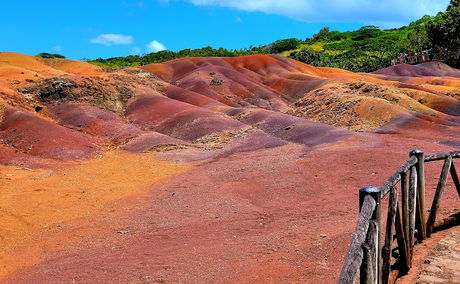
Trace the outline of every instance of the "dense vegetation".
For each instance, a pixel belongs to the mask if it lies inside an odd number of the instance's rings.
[[[310,39],[308,39],[303,43],[301,48],[290,52],[289,56],[297,60],[316,66],[322,66],[333,67],[361,72],[370,72],[388,66],[389,62],[401,52],[408,48],[409,42],[407,39],[411,27],[404,27],[399,29],[389,30],[381,30],[375,26],[365,26],[356,31],[348,32],[330,31],[329,28],[324,28]]]
[[[165,51],[150,53],[140,56],[114,57],[116,58],[89,60],[88,62],[105,67],[129,67],[162,62],[178,58],[189,57],[230,57],[254,54],[281,54],[312,65],[334,67],[357,72],[369,72],[389,66],[390,62],[402,52],[416,52],[424,50],[446,48],[452,51],[460,50],[460,0],[452,0],[446,11],[434,16],[426,16],[408,25],[397,29],[383,30],[376,26],[363,26],[359,30],[346,32],[332,31],[326,27],[322,29],[311,38],[304,40],[292,38],[279,40],[265,46],[254,47],[238,50],[228,50],[223,48],[215,49],[211,47],[206,47],[199,49],[185,49],[177,52]],[[452,65],[458,66],[460,62],[448,62]]]
[[[99,66],[112,68],[123,67],[140,66],[153,63],[158,63],[179,58],[190,57],[231,57],[254,54],[260,53],[260,48],[254,48],[238,50],[233,50],[231,51],[223,48],[215,49],[209,46],[198,49],[186,49],[176,52],[166,50],[153,53],[149,53],[142,56],[132,55],[125,57],[117,57],[106,59],[101,58],[94,60],[89,60],[87,61]]]
[[[460,50],[460,1],[456,0],[451,0],[451,3],[445,13],[440,13],[436,16],[427,21],[426,25],[422,27],[422,34],[425,34],[423,38],[426,46],[423,47],[428,48],[432,47],[439,48],[446,48],[452,50]]]
[[[330,31],[329,28],[324,28],[302,44],[300,49],[295,50],[286,55],[303,62],[317,66],[335,67],[358,72],[370,72],[388,66],[393,59],[403,52],[418,52],[428,50],[432,52],[445,48],[451,52],[460,52],[460,0],[452,0],[446,12],[441,12],[434,16],[425,16],[407,26],[390,30],[381,30],[375,26],[365,26],[356,31],[348,32]],[[459,66],[458,59],[451,59],[450,65]]]
[[[45,58],[49,59],[52,58],[58,58],[65,59],[65,56],[58,54],[47,53],[43,52],[44,53],[37,54],[36,57]]]

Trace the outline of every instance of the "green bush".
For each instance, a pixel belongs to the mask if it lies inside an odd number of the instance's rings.
[[[346,38],[348,33],[346,32],[332,31],[331,32],[329,27],[326,27],[321,29],[318,33],[314,34],[312,40],[315,41],[328,42],[332,42],[342,40]]]
[[[37,57],[49,59],[52,58],[58,58],[65,59],[66,57],[62,55],[58,54],[47,53],[43,52],[44,53],[40,53],[35,56]]]
[[[444,13],[440,13],[429,21],[426,26],[427,36],[431,45],[431,46],[439,48],[447,48],[451,50],[460,50],[460,6],[452,6]]]
[[[153,53],[149,53],[142,56],[133,55],[125,57],[117,57],[105,59],[100,58],[93,60],[88,60],[87,62],[100,66],[109,68],[126,67],[140,66],[155,63],[159,63],[179,58],[190,57],[231,57],[261,53],[260,47],[251,47],[250,49],[232,50],[228,50],[223,48],[215,49],[209,46],[198,49],[186,49],[176,52],[165,50]]]
[[[326,60],[322,53],[311,49],[309,48],[304,48],[299,51],[295,52],[290,55],[290,57],[296,60],[312,65],[319,66],[323,66]]]
[[[362,27],[357,31],[352,32],[352,39],[355,41],[359,41],[380,36],[383,32],[376,26],[370,25],[368,26],[364,26]]]
[[[276,54],[295,49],[299,48],[302,42],[301,40],[294,38],[290,38],[288,39],[278,40],[262,48],[263,53],[270,54]]]

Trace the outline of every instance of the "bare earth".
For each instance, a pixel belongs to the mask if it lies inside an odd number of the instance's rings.
[[[432,237],[416,247],[415,262],[413,267],[406,276],[398,279],[397,283],[400,284],[419,283],[423,284],[440,283],[460,283],[460,227],[457,226],[444,231],[439,232],[433,235]]]
[[[381,185],[408,156],[409,150],[418,149],[431,153],[459,148],[460,80],[456,72],[441,64],[415,67],[401,66],[411,77],[399,70],[385,70],[379,74],[358,74],[330,68],[316,68],[277,56],[252,56],[237,58],[192,58],[145,66],[141,69],[103,70],[85,63],[69,61],[44,61],[15,53],[0,53],[0,187],[2,191],[0,227],[0,282],[8,283],[335,283],[357,219],[357,191],[363,185]],[[441,215],[448,215],[460,205],[455,189],[449,181],[441,202]],[[436,163],[427,167],[427,194],[433,196],[441,166]]]
[[[419,283],[460,283],[460,228],[456,228],[450,232],[449,235],[441,240],[429,256],[422,268],[422,272],[417,281]]]

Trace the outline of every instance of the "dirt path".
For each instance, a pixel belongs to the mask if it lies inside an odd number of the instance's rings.
[[[423,284],[446,283],[453,283],[457,284],[460,283],[460,227],[451,229],[448,235],[439,241],[435,248],[431,252],[421,268],[422,271],[417,279],[417,283]]]
[[[344,141],[314,150],[300,145],[292,144],[280,147],[236,154],[198,164],[182,174],[166,182],[149,187],[147,196],[121,201],[121,204],[136,204],[140,202],[145,205],[122,214],[103,214],[89,217],[65,224],[58,232],[33,239],[28,246],[40,245],[46,256],[39,264],[19,270],[8,278],[7,283],[167,283],[332,283],[336,281],[357,218],[357,190],[365,184],[380,185],[407,158],[408,152],[401,149],[422,148],[432,152],[444,151],[446,147],[435,143],[388,135],[376,136],[356,135]],[[448,199],[455,191],[448,185],[445,192],[447,199],[441,206],[451,207],[456,198]],[[427,180],[427,191],[432,192],[437,180]],[[57,250],[56,240],[68,245],[66,249]],[[115,204],[103,211],[108,213],[119,205]],[[384,159],[391,155],[393,159]]]

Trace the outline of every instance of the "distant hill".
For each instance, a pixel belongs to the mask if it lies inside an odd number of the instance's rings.
[[[412,29],[411,26],[390,30],[381,30],[375,26],[364,26],[358,30],[349,32],[330,31],[329,28],[324,28],[312,37],[302,40],[292,38],[279,40],[265,46],[251,47],[239,50],[228,50],[223,48],[215,49],[211,47],[206,47],[198,49],[185,49],[177,52],[167,51],[146,54],[141,56],[133,55],[125,57],[119,57],[91,60],[87,62],[110,68],[140,66],[153,63],[159,63],[179,58],[190,57],[232,57],[256,54],[277,54],[289,57],[312,65],[333,67],[361,72],[368,72],[387,67],[390,60],[409,47],[407,37]]]
[[[434,16],[426,16],[401,28],[383,30],[376,26],[364,26],[355,31],[340,32],[331,30],[327,27],[323,28],[311,38],[303,40],[292,38],[278,40],[267,45],[236,50],[228,50],[223,48],[215,49],[210,46],[198,49],[186,49],[176,52],[166,50],[154,53],[145,54],[141,56],[133,55],[125,57],[117,57],[105,59],[99,58],[88,62],[99,66],[111,68],[141,66],[153,63],[159,63],[179,58],[190,57],[232,57],[257,54],[276,54],[286,56],[314,66],[340,68],[355,72],[370,72],[390,66],[391,59],[396,58],[400,53],[409,52],[415,52],[430,49],[448,48],[452,50],[460,49],[460,40],[458,36],[460,32],[460,8],[456,1],[452,1],[446,11]],[[450,65],[459,67],[459,62],[450,62]]]

